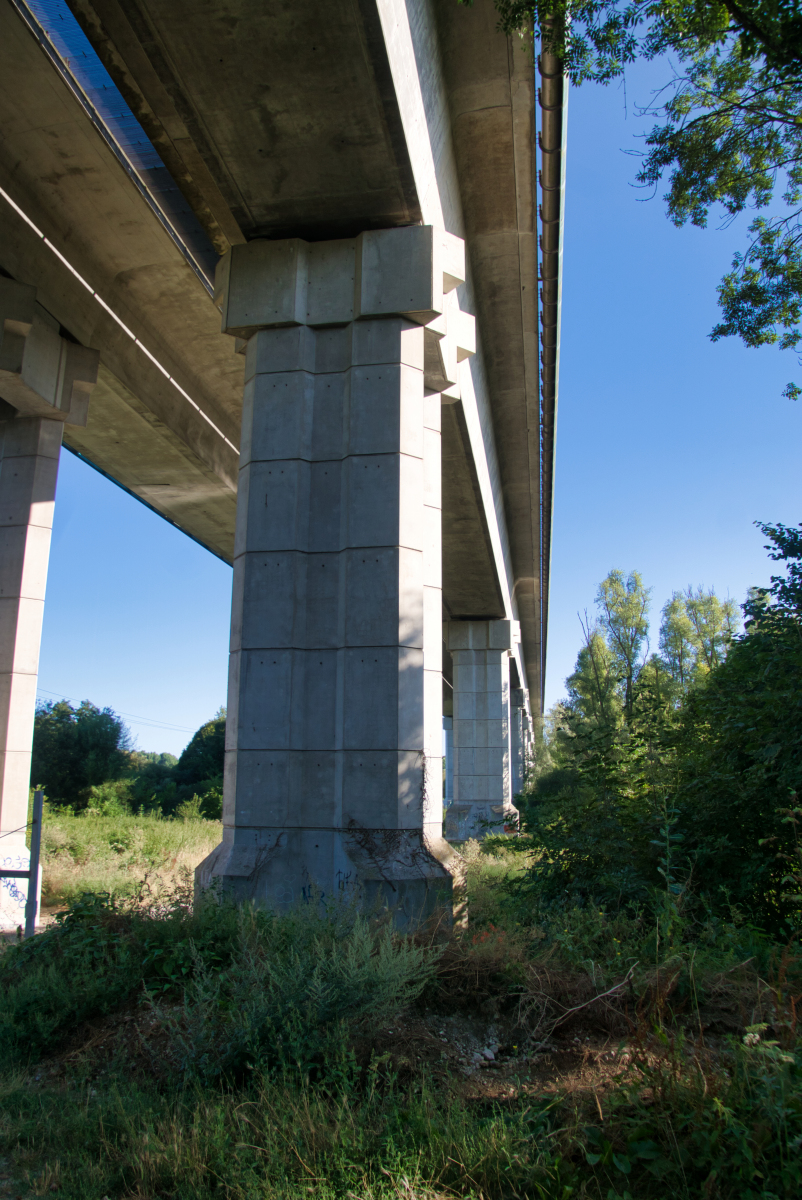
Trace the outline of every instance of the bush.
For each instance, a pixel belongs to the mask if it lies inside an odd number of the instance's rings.
[[[180,786],[200,790],[198,785],[214,780],[222,781],[224,767],[226,718],[224,710],[220,710],[216,716],[198,729],[182,753],[174,770],[175,781]]]
[[[210,965],[200,953],[196,956],[181,1011],[167,1015],[185,1070],[208,1082],[221,1078],[242,1078],[244,1071],[294,1067],[303,1075],[342,1069],[347,1060],[348,1034],[368,1015],[385,1021],[420,995],[435,968],[437,954],[396,936],[390,928],[375,929],[352,908],[332,908],[323,915],[304,909],[280,916],[245,908],[237,913],[237,936],[227,966]]]
[[[188,889],[153,908],[142,902],[123,904],[108,896],[86,895],[57,918],[56,924],[34,939],[11,947],[0,959],[0,1061],[40,1055],[55,1046],[84,1019],[109,1013],[148,992],[181,1000],[180,1009],[161,1014],[172,1031],[184,1068],[204,1079],[239,1076],[246,1069],[279,1065],[307,1071],[340,1051],[344,1030],[370,1014],[390,1015],[419,995],[433,971],[437,954],[395,936],[389,928],[375,928],[350,908],[338,907],[321,913],[311,907],[284,915],[208,901],[193,910]]]
[[[553,714],[547,759],[522,797],[523,823],[536,851],[531,868],[531,889],[540,907],[590,903],[634,909],[682,902],[684,909],[728,915],[735,906],[775,935],[790,936],[802,923],[796,808],[802,789],[802,532],[763,526],[776,548],[771,557],[789,560],[787,578],[773,578],[771,589],[755,592],[744,607],[748,632],[738,637],[727,634],[725,646],[679,690],[678,678],[667,688],[668,664],[653,657],[643,666],[631,690],[627,710],[588,702],[604,663],[599,633],[590,636],[569,683],[569,700]],[[591,657],[599,672],[587,668]]]
[[[156,991],[180,988],[192,971],[198,954],[212,963],[227,961],[233,948],[237,923],[230,909],[201,906],[196,914],[189,909],[190,895],[187,889],[151,914],[134,903],[124,904],[107,895],[86,894],[56,917],[56,922],[35,938],[7,948],[0,959],[0,1064],[37,1057],[56,1048],[82,1021],[114,1011],[129,1001],[140,999],[144,987]]]

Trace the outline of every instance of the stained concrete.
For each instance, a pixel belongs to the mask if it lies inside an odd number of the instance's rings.
[[[442,836],[442,697],[440,453],[440,394],[427,387],[425,340],[448,307],[444,289],[452,290],[464,268],[460,245],[429,226],[363,234],[317,253],[304,242],[258,242],[233,248],[218,270],[215,292],[224,331],[247,340],[230,661],[223,844],[197,869],[200,888],[217,882],[227,891],[281,907],[320,892],[323,899],[356,893],[389,906],[402,926],[451,905],[452,855]]]
[[[462,432],[454,491],[472,487],[483,512],[478,525],[444,507],[446,613],[456,616],[507,615],[521,621],[526,672],[533,697],[540,695],[539,522],[539,416],[537,394],[534,125],[534,66],[519,46],[498,34],[492,0],[461,7],[450,0],[364,0],[346,11],[318,1],[306,6],[205,3],[200,9],[150,0],[72,0],[75,13],[220,251],[258,235],[321,240],[378,226],[426,221],[467,239],[469,277],[459,290],[461,308],[481,314],[476,354],[462,374]],[[129,195],[114,257],[104,246],[92,278],[105,288],[112,260],[115,297],[125,301],[125,320],[175,362],[182,385],[210,413],[223,410],[239,420],[242,360],[225,344],[213,358],[198,280],[177,270],[172,252],[136,199]],[[43,115],[58,87],[52,77],[43,89],[32,62],[19,80],[12,61],[4,77],[15,90],[38,89],[23,105],[57,133],[55,140],[36,138],[38,160],[12,185],[37,212],[59,222],[35,177],[46,178],[70,218],[70,244],[91,251],[92,238],[74,238],[82,223],[74,208],[90,176],[99,195],[121,168],[87,162],[65,111],[58,121]],[[100,438],[82,451],[113,476],[125,469],[140,493],[129,451],[118,456]],[[123,384],[148,407],[151,381],[127,360]],[[451,547],[466,567],[453,596],[449,593]],[[204,540],[207,522],[191,527],[191,483],[186,479],[185,527]],[[43,150],[53,145],[82,173],[65,173],[58,153],[47,167]],[[160,401],[159,419],[174,430],[173,405]],[[142,225],[153,247],[144,258],[136,249]],[[105,200],[106,212],[122,211],[122,195]],[[68,227],[47,233],[64,246]],[[28,264],[19,258],[11,272],[20,279]],[[160,290],[169,279],[169,303],[162,303]],[[448,449],[443,462],[457,464]]]
[[[0,400],[0,654],[0,834],[0,862],[12,869],[28,869],[28,852],[25,845],[33,726],[36,697],[39,654],[55,494],[63,421],[21,416]],[[27,880],[0,880],[0,928],[15,928],[24,917]]]
[[[446,836],[451,840],[462,841],[470,837],[483,837],[489,830],[497,832],[515,823],[517,813],[512,803],[512,721],[510,687],[510,656],[515,636],[514,623],[506,620],[492,621],[455,621],[448,624],[448,646],[453,662],[453,801],[446,812]]]
[[[446,619],[519,622],[522,638],[510,647],[508,667],[538,708],[541,696],[543,605],[540,586],[541,417],[538,398],[533,64],[516,44],[498,35],[492,0],[461,7],[450,0],[361,0],[346,11],[319,0],[304,5],[206,0],[200,7],[160,0],[72,0],[84,28],[220,252],[274,254],[281,242],[306,261],[292,296],[281,290],[281,321],[317,331],[337,312],[341,325],[401,315],[423,328],[423,509],[426,529],[442,506],[442,557],[426,534],[422,602],[424,632]],[[37,290],[38,304],[69,340],[100,355],[99,379],[86,427],[67,426],[66,443],[228,561],[239,554],[234,531],[241,433],[244,462],[253,431],[242,420],[246,360],[239,340],[263,337],[266,311],[233,313],[222,335],[214,302],[171,234],[93,125],[85,107],[10,5],[0,12],[0,188],[0,273]],[[406,229],[430,229],[432,255],[443,257],[427,294],[407,300],[396,293],[398,274],[377,271],[379,248]],[[425,633],[422,650],[425,706],[440,706],[441,640]],[[467,268],[454,272],[448,259],[459,238],[467,244]],[[439,739],[427,715],[420,750],[432,758]],[[313,488],[307,464],[297,470],[297,496]]]

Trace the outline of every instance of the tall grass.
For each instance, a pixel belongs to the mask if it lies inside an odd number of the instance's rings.
[[[54,907],[72,903],[85,892],[104,893],[120,897],[135,895],[146,876],[158,875],[168,887],[184,873],[192,871],[220,840],[221,823],[197,817],[187,819],[167,820],[156,814],[130,815],[100,815],[91,811],[76,814],[72,809],[46,806],[42,833],[43,905]]]
[[[247,1092],[234,1095],[194,1088],[169,1095],[129,1084],[102,1089],[75,1087],[67,1104],[11,1081],[0,1095],[0,1106],[6,1115],[0,1131],[0,1147],[14,1145],[17,1159],[38,1196],[54,1190],[62,1200],[101,1200],[105,1197],[175,1196],[183,1200],[310,1200],[433,1200],[452,1196],[558,1198],[572,1194],[560,1183],[561,1153],[554,1137],[559,1101],[551,1100],[518,1107],[513,1113],[491,1108],[480,1112],[454,1094],[436,1092],[427,1084],[401,1089],[375,1069],[361,1086],[353,1075],[332,1092],[296,1081],[256,1078]]]
[[[398,936],[387,924],[340,905],[323,915],[314,905],[281,915],[212,901],[193,908],[189,885],[139,899],[84,896],[39,937],[7,948],[0,959],[0,1156],[12,1159],[21,1191],[73,1200],[173,1197],[185,1200],[444,1200],[448,1197],[613,1200],[795,1200],[802,1192],[802,1061],[795,1020],[802,985],[797,945],[776,946],[741,919],[689,918],[679,908],[609,913],[597,905],[535,906],[530,891],[518,888],[525,858],[507,838],[464,846],[472,923],[442,944]],[[457,1014],[505,1023],[515,1055],[497,1092],[485,1073],[449,1075],[440,1058],[410,1058],[402,1030]],[[614,1065],[599,1076],[600,1086],[538,1094],[536,1052],[552,1053],[593,1031]],[[155,821],[174,838],[193,823]],[[67,833],[97,819],[67,818]],[[125,829],[127,819],[106,817],[107,828]],[[143,839],[152,825],[136,818]],[[713,1040],[703,1027],[718,1022]]]

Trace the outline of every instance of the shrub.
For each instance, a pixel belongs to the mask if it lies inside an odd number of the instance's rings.
[[[154,907],[143,898],[126,904],[104,895],[86,895],[37,938],[10,947],[0,959],[0,1061],[40,1055],[58,1045],[81,1021],[111,1012],[147,993],[182,1000],[178,1011],[163,1012],[185,1067],[203,1079],[236,1076],[253,1066],[292,1065],[306,1071],[341,1046],[344,1029],[371,1014],[390,1014],[419,995],[433,971],[437,954],[396,937],[389,928],[373,927],[349,907],[335,907],[322,914],[311,907],[280,915],[210,900],[192,909],[188,889]]]
[[[220,1077],[241,1078],[246,1070],[293,1067],[305,1075],[312,1069],[329,1074],[347,1061],[347,1034],[368,1015],[384,1021],[419,996],[434,971],[437,954],[396,936],[389,927],[376,929],[350,907],[335,907],[322,914],[302,909],[280,916],[245,908],[237,913],[237,937],[227,965],[212,968],[200,952],[195,956],[192,977],[185,987],[182,1010],[167,1015],[184,1069],[208,1082]]]

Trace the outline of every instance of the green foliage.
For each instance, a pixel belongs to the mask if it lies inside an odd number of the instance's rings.
[[[606,83],[621,76],[628,65],[640,57],[651,59],[671,51],[686,59],[732,45],[740,60],[779,78],[798,76],[802,62],[802,13],[795,2],[779,4],[774,0],[749,0],[739,4],[726,0],[583,0],[495,0],[501,31],[508,34],[532,34],[543,42],[544,47],[562,61],[574,85],[589,81]]]
[[[781,1049],[775,1041],[763,1041],[758,1030],[751,1030],[741,1044],[732,1042],[724,1060],[716,1064],[711,1055],[668,1040],[637,1049],[630,1078],[606,1103],[603,1123],[585,1126],[579,1135],[586,1160],[602,1196],[607,1185],[607,1197],[674,1196],[746,1197],[754,1200],[796,1197],[802,1185],[802,1169],[796,1148],[802,1139],[802,1076],[797,1055]]]
[[[55,1184],[62,1200],[101,1200],[108,1195],[174,1196],[186,1200],[215,1200],[220,1196],[266,1200],[340,1200],[347,1196],[386,1200],[435,1200],[445,1194],[499,1198],[522,1194],[535,1200],[566,1200],[560,1147],[555,1141],[563,1106],[557,1098],[535,1099],[522,1104],[477,1106],[448,1091],[438,1092],[427,1082],[400,1088],[374,1061],[363,1084],[358,1072],[345,1073],[336,1089],[254,1075],[250,1090],[227,1097],[215,1089],[160,1092],[124,1081],[111,1088],[80,1087],[65,1105],[62,1098],[9,1082],[0,1101],[8,1116],[0,1130],[0,1148],[13,1150],[17,1163],[26,1163],[40,1195]]]
[[[154,914],[106,895],[87,893],[56,916],[55,924],[33,939],[9,947],[0,959],[0,1064],[41,1055],[57,1046],[82,1020],[117,1010],[126,1001],[141,997],[143,986],[163,991],[165,986],[179,987],[192,970],[197,957],[213,965],[231,956],[236,936],[236,915],[227,907],[200,906],[196,912],[189,907],[189,896],[185,893]]]
[[[712,207],[719,205],[728,219],[750,207],[764,208],[773,203],[778,180],[782,179],[785,214],[758,217],[749,225],[749,246],[735,255],[732,270],[724,276],[718,294],[723,318],[710,333],[713,340],[736,335],[749,347],[779,343],[781,349],[794,348],[799,344],[802,306],[802,258],[800,212],[802,177],[802,82],[798,73],[786,76],[763,71],[742,56],[736,45],[726,51],[702,54],[687,63],[682,73],[672,83],[673,94],[655,114],[663,118],[646,139],[649,149],[638,176],[639,183],[654,188],[668,171],[669,188],[665,198],[670,218],[678,226],[687,221],[704,228]]]
[[[335,907],[321,913],[312,907],[282,915],[212,901],[191,907],[191,893],[184,891],[158,905],[127,904],[104,894],[86,894],[58,916],[54,925],[34,939],[10,947],[0,959],[0,1063],[42,1054],[56,1046],[82,1020],[112,1011],[147,992],[171,995],[171,1008],[164,1016],[180,1052],[182,1068],[205,1080],[236,1077],[255,1067],[293,1067],[304,1072],[342,1049],[344,1033],[367,1014],[389,1016],[420,994],[434,968],[436,953],[396,937],[390,928],[373,927],[351,908]]]
[[[130,810],[135,812],[142,809],[169,812],[175,807],[177,788],[172,776],[178,760],[173,754],[144,753],[136,751],[130,755],[127,799]]]
[[[675,594],[664,609],[660,640],[662,658],[651,656],[633,679],[629,711],[619,688],[620,708],[601,700],[611,690],[613,645],[596,629],[580,652],[575,673],[568,680],[568,700],[552,715],[548,767],[535,773],[523,802],[524,824],[538,850],[530,870],[530,886],[542,907],[593,902],[615,907],[659,909],[669,922],[679,910],[725,914],[735,906],[766,928],[778,931],[799,925],[800,897],[787,886],[788,861],[795,860],[797,825],[786,817],[802,789],[802,599],[799,567],[802,539],[797,531],[765,525],[776,558],[791,561],[787,577],[776,577],[746,605],[747,634],[735,637],[733,605],[699,589]],[[586,698],[595,685],[597,702]]]
[[[666,1195],[791,1200],[800,1193],[799,1143],[802,1139],[802,1085],[790,997],[800,992],[797,978],[777,980],[776,947],[749,926],[709,916],[665,943],[650,914],[565,905],[534,925],[520,922],[527,908],[503,884],[522,867],[521,839],[499,837],[466,846],[472,927],[450,940],[441,959],[340,907],[325,915],[306,908],[283,916],[211,903],[192,913],[182,896],[160,909],[87,897],[54,929],[0,956],[0,1041],[7,1061],[52,1053],[84,1020],[144,1001],[153,1019],[121,1024],[115,1053],[95,1057],[93,1032],[63,1059],[0,1078],[0,1154],[19,1175],[19,1194],[56,1192],[66,1200],[101,1200],[107,1196],[251,1197],[269,1200],[357,1196],[383,1200],[439,1200],[446,1195],[512,1197],[663,1200]],[[438,970],[425,998],[451,1014],[457,994],[454,974],[460,962],[475,989],[478,975],[488,982],[492,1004],[542,1011],[547,982],[586,981],[571,1000],[559,989],[557,1013],[582,1000],[628,978],[634,986],[620,1001],[631,1033],[618,1048],[608,1039],[604,1059],[615,1059],[615,1073],[593,1074],[592,1056],[582,1064],[577,1090],[545,1095],[525,1076],[543,1060],[522,1052],[514,1072],[468,1083],[420,1067],[397,1077],[390,1057],[373,1046],[375,1030],[385,1027]],[[691,1020],[695,1036],[700,1006],[749,970],[754,981],[776,979],[764,1003],[777,1035],[757,1023],[710,1051],[699,1036],[692,1044],[673,1021]],[[673,822],[670,812],[656,859],[671,877]],[[735,1006],[754,1011],[753,994],[746,990]],[[406,1029],[416,1037],[420,1012],[407,1015]],[[595,1012],[597,1021],[615,1000],[610,996]]]
[[[601,584],[596,599],[600,625],[606,636],[606,643],[613,660],[614,668],[623,686],[624,713],[629,717],[632,711],[634,681],[638,670],[642,647],[648,632],[648,611],[650,600],[650,589],[645,589],[639,572],[631,572],[626,579],[621,571],[613,570]]]
[[[34,730],[31,777],[38,786],[43,786],[51,800],[78,808],[86,806],[91,787],[121,779],[129,767],[130,735],[122,720],[108,708],[100,709],[86,700],[76,709],[64,700],[43,702],[37,705]]]
[[[224,765],[226,717],[218,713],[213,719],[202,725],[194,735],[182,753],[175,768],[174,777],[177,784],[185,786],[190,785],[194,787],[208,780],[222,778]]]
[[[100,710],[87,701],[75,710],[65,701],[38,705],[34,736],[32,778],[45,789],[51,802],[108,816],[152,810],[171,815],[181,808],[180,816],[198,816],[217,821],[222,815],[225,712],[221,709],[211,721],[203,723],[178,760],[173,755],[131,751],[131,739],[123,722],[108,709]]]
[[[78,811],[46,805],[42,844],[43,882],[43,901],[46,905],[69,904],[79,899],[84,892],[106,892],[117,898],[133,896],[141,890],[146,880],[150,889],[168,887],[184,873],[193,870],[197,864],[220,840],[220,824],[190,815],[181,820],[165,820],[154,810],[136,815],[115,806],[106,814],[90,808]]]
[[[244,1071],[295,1068],[304,1076],[314,1070],[342,1068],[347,1060],[347,1034],[367,1015],[387,1021],[421,993],[435,966],[437,954],[395,936],[390,928],[377,930],[350,908],[334,907],[322,915],[302,909],[280,917],[245,909],[238,914],[237,937],[228,965],[210,964],[199,954],[184,993],[183,1013],[168,1016],[180,1054],[182,1069],[208,1082],[221,1078],[242,1078]]]

